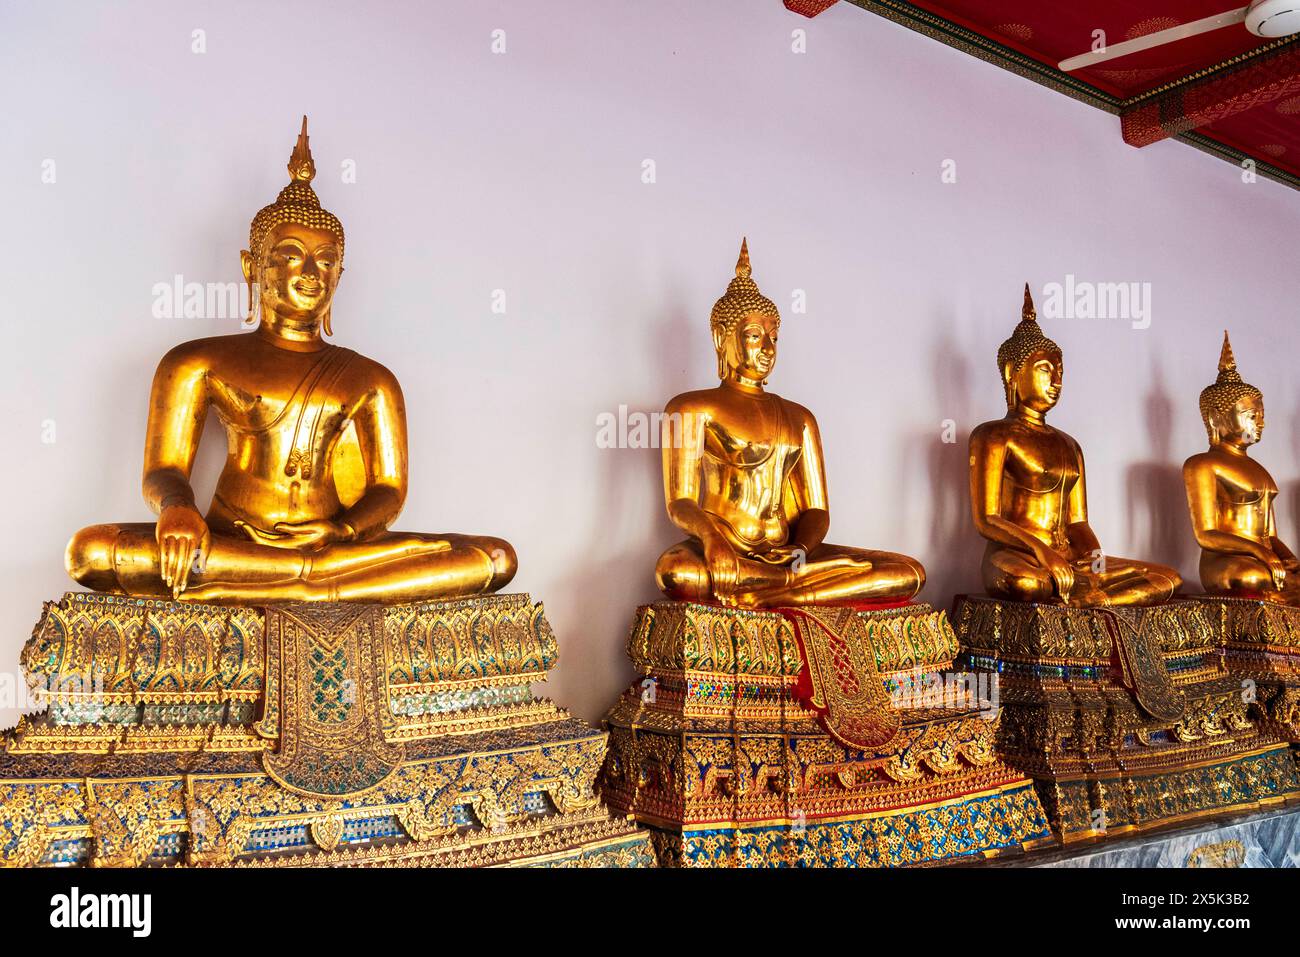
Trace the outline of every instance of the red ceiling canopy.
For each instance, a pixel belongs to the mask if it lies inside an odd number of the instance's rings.
[[[1251,158],[1261,173],[1300,188],[1300,37],[1268,39],[1253,36],[1240,22],[1067,72],[1058,65],[1072,56],[1245,7],[1248,0],[1076,0],[1070,3],[1023,0],[849,0],[856,5],[1119,115],[1125,141],[1140,147],[1172,136],[1235,162]],[[785,0],[786,8],[813,17],[833,5],[836,0]]]

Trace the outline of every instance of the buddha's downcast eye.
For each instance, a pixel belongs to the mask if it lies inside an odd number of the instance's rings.
[[[288,262],[300,261],[304,251],[299,247],[295,245],[285,245],[275,248],[273,255]]]

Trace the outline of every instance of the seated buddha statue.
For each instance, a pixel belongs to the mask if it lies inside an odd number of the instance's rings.
[[[99,591],[210,602],[349,601],[393,603],[484,594],[499,589],[512,578],[517,564],[511,545],[499,538],[390,531],[407,494],[407,433],[402,393],[394,374],[375,361],[324,340],[331,333],[331,302],[343,270],[344,230],[338,218],[322,208],[311,184],[314,174],[305,119],[288,167],[291,182],[251,222],[249,249],[241,252],[243,276],[258,293],[261,320],[253,331],[196,340],[179,345],[163,357],[153,378],[144,453],[143,494],[157,522],[95,525],[75,533],[66,552],[67,570],[78,583]],[[228,455],[206,516],[197,509],[190,474],[208,412],[214,411],[227,432]]]
[[[757,607],[909,600],[921,589],[926,575],[920,563],[903,555],[825,543],[829,522],[825,462],[816,420],[807,408],[764,390],[776,360],[780,315],[773,302],[761,294],[752,277],[747,243],[743,240],[735,277],[711,311],[711,326],[721,382],[716,388],[686,393],[672,399],[666,409],[662,447],[668,517],[690,538],[664,551],[656,566],[657,583],[670,598],[688,601],[715,601],[732,606]]]
[[[1240,378],[1226,330],[1216,381],[1201,392],[1199,406],[1211,447],[1185,461],[1183,473],[1194,534],[1201,548],[1200,577],[1206,593],[1259,598],[1300,605],[1300,561],[1277,536],[1273,503],[1279,489],[1266,469],[1248,456],[1248,447],[1261,439],[1265,420],[1262,392]]]
[[[969,463],[972,511],[976,528],[987,541],[981,574],[990,596],[1017,601],[1056,602],[1074,605],[1137,605],[1168,600],[1182,583],[1177,571],[1161,565],[1104,555],[1088,520],[1084,462],[1080,446],[1072,437],[1046,424],[1046,415],[1059,400],[1063,371],[1062,350],[1042,333],[1027,284],[1021,321],[999,349],[997,359],[1006,394],[1007,416],[978,426],[971,434]]]

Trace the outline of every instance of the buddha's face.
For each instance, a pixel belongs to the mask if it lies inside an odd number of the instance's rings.
[[[319,318],[330,306],[341,272],[341,252],[337,239],[331,231],[290,223],[281,223],[272,229],[266,239],[264,264],[257,278],[263,311],[272,311],[281,317],[299,319]],[[245,274],[248,278],[252,265],[250,256],[244,252]]]
[[[1220,441],[1241,446],[1249,446],[1261,440],[1264,426],[1264,409],[1262,400],[1252,395],[1246,395],[1238,401],[1227,416],[1216,416],[1215,428]]]
[[[740,321],[725,341],[718,343],[724,376],[732,374],[753,382],[765,382],[775,366],[780,321],[778,317],[759,313],[751,313]]]
[[[1030,356],[1016,373],[1012,381],[1015,403],[1039,413],[1045,413],[1055,406],[1060,397],[1063,372],[1063,361],[1056,355],[1045,352],[1039,352]]]

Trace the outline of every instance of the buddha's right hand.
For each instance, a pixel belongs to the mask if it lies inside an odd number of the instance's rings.
[[[1285,587],[1287,573],[1287,569],[1285,563],[1275,555],[1274,555],[1267,560],[1267,564],[1276,591],[1282,591]]]
[[[159,547],[160,571],[163,582],[168,586],[174,598],[178,598],[187,586],[189,576],[197,556],[206,556],[210,545],[210,533],[207,525],[200,513],[190,504],[175,504],[162,508],[156,526],[156,537]]]
[[[1062,601],[1068,601],[1073,590],[1075,582],[1075,571],[1071,564],[1057,552],[1051,549],[1043,548],[1036,557],[1045,568],[1055,583],[1057,591]]]
[[[702,541],[705,562],[709,573],[713,592],[720,599],[724,599],[734,594],[739,578],[739,555],[722,536],[711,537]]]

